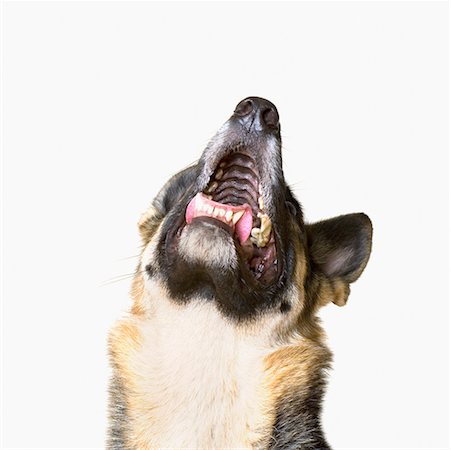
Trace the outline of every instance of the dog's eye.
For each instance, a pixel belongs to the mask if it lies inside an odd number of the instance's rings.
[[[295,206],[290,201],[286,201],[286,205],[288,209],[293,216],[295,216],[297,215],[297,211]]]

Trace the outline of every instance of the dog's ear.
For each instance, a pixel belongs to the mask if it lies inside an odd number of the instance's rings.
[[[372,225],[369,217],[362,213],[357,213],[337,217],[312,224],[306,226],[310,264],[316,278],[320,280],[319,287],[320,304],[325,304],[331,301],[340,306],[344,306],[350,293],[349,284],[357,280],[363,271],[369,259],[372,241]]]
[[[162,220],[166,215],[180,200],[197,178],[198,174],[198,165],[188,167],[170,178],[160,190],[148,209],[141,217],[138,223],[140,234],[144,244],[148,243],[157,229]]]

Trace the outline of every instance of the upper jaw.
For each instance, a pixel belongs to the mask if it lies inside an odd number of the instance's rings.
[[[218,225],[229,227],[230,234],[236,239],[237,250],[254,276],[252,278],[265,284],[275,281],[280,270],[281,265],[277,258],[278,243],[274,193],[280,191],[280,185],[284,183],[281,166],[280,151],[280,138],[272,135],[264,135],[260,133],[246,133],[241,125],[232,119],[220,130],[207,147],[200,160],[201,170],[195,193],[189,200],[185,212],[185,220],[187,225],[202,218],[214,219]]]
[[[259,247],[264,247],[269,240],[271,229],[271,215],[272,197],[271,178],[266,171],[261,169],[261,154],[264,150],[263,145],[259,146],[241,143],[223,149],[219,152],[219,158],[215,155],[214,164],[204,163],[208,173],[207,183],[203,183],[199,191],[189,204],[187,210],[187,220],[189,224],[192,218],[202,216],[208,216],[230,225],[233,230],[237,232],[237,236],[241,244],[249,239]]]
[[[254,186],[254,190],[258,191],[257,204],[261,196],[269,215],[274,214],[274,203],[273,194],[284,182],[282,167],[280,130],[262,131],[258,128],[249,130],[248,123],[235,114],[224,124],[209,142],[200,159],[200,172],[197,184],[197,192],[203,192],[210,194],[207,190],[221,170],[220,164],[235,153],[240,153],[246,155],[250,158],[251,167],[256,173],[258,181],[258,186]],[[240,165],[248,166],[249,161],[240,161]],[[258,212],[254,210],[254,215]]]

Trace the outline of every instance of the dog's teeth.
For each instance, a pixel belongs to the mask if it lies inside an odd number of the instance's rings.
[[[265,214],[261,216],[261,228],[254,227],[251,231],[251,241],[260,248],[264,247],[268,244],[272,228],[271,222],[268,216]]]
[[[228,222],[230,222],[232,218],[233,214],[233,212],[229,210],[229,211],[226,212],[225,217]]]
[[[220,217],[224,217],[225,213],[226,214],[224,210],[222,209],[216,209],[217,213],[218,211],[218,216]]]
[[[256,228],[256,227],[251,230],[251,242],[257,246],[260,247],[262,247],[262,236],[260,228]]]
[[[213,213],[214,209],[214,207],[212,206],[207,206],[207,209],[206,210],[209,215],[211,215]]]
[[[224,173],[222,169],[219,169],[216,173],[215,178],[216,180],[220,180],[222,178],[223,174]]]
[[[266,246],[267,242],[268,241],[266,241],[262,238],[258,239],[257,240],[257,246],[260,248],[262,248]]]
[[[211,183],[207,188],[207,193],[213,193],[216,189],[218,187],[218,183],[215,181]]]
[[[261,232],[260,228],[255,227],[253,228],[252,228],[251,232],[251,236],[255,238],[259,237]]]
[[[258,202],[260,210],[263,210],[264,208],[263,198],[261,195],[258,199]]]
[[[225,167],[226,163],[224,161],[220,163],[219,167],[221,168]]]
[[[213,212],[213,216],[216,217],[218,217],[219,213],[219,209],[214,208]]]
[[[234,226],[239,221],[244,214],[245,211],[240,211],[233,214],[233,219],[232,219]]]
[[[260,215],[261,223],[260,227],[262,231],[263,232],[269,229],[270,232],[271,230],[272,225],[268,215],[264,214]]]
[[[261,239],[262,247],[264,247],[268,244],[270,237],[271,232],[271,228],[268,228],[262,232]]]

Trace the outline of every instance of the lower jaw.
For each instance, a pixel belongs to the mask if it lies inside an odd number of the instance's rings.
[[[249,239],[242,245],[237,237],[229,227],[216,219],[203,217],[193,219],[193,224],[205,222],[223,229],[233,238],[236,251],[240,262],[241,274],[237,273],[237,277],[251,284],[258,283],[254,286],[268,286],[276,282],[280,274],[280,263],[278,260],[278,251],[274,231],[272,231],[270,239],[266,247],[262,248],[256,247]],[[178,250],[181,234],[184,228],[191,225],[183,221],[180,225],[168,233],[166,237],[165,252],[169,262],[172,266],[174,258],[178,258]]]

